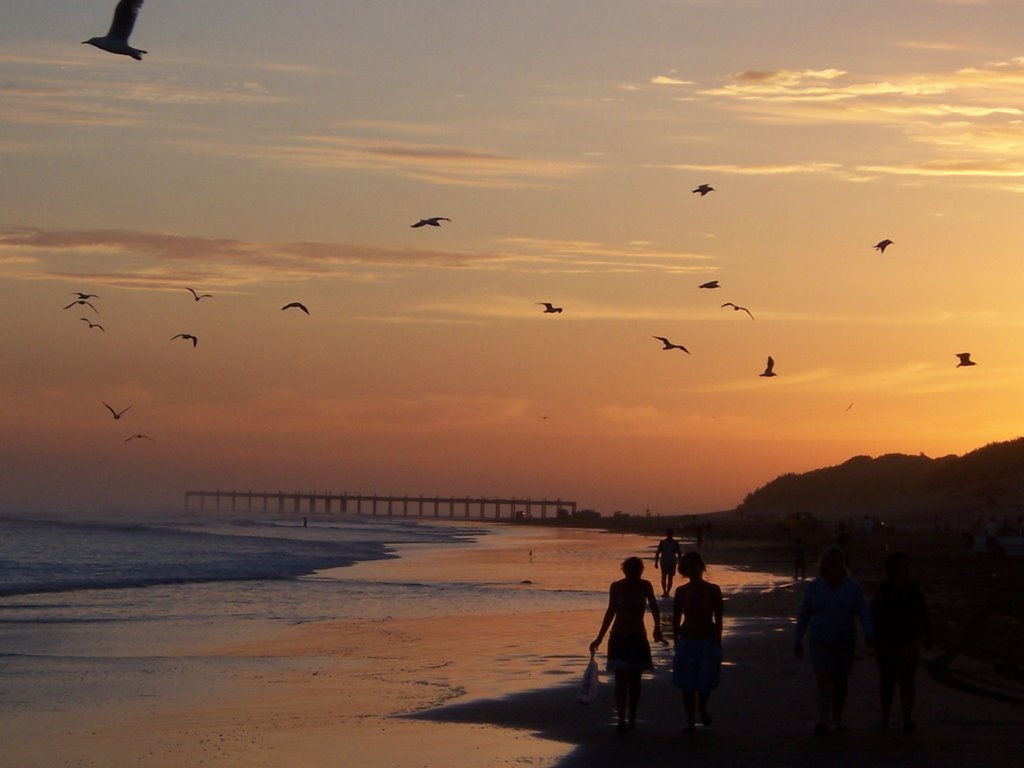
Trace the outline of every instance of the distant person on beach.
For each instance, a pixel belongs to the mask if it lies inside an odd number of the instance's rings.
[[[677,589],[674,597],[672,627],[675,644],[673,667],[673,684],[681,690],[689,731],[695,730],[697,707],[704,726],[711,726],[707,705],[712,691],[718,686],[722,656],[721,644],[722,640],[723,599],[720,586],[704,580],[706,565],[698,552],[687,552],[679,562],[679,573],[689,581]]]
[[[842,549],[834,545],[825,550],[820,562],[819,575],[806,588],[798,615],[794,646],[795,656],[802,659],[804,655],[803,637],[809,632],[809,648],[817,683],[818,721],[814,728],[815,734],[827,733],[831,726],[840,731],[844,728],[842,718],[854,656],[856,639],[855,618],[860,620],[866,643],[870,644],[873,634],[871,616],[861,586],[848,574],[845,556]]]
[[[660,541],[655,551],[654,562],[655,567],[660,567],[661,576],[662,596],[668,596],[671,592],[676,568],[682,553],[681,545],[678,540],[674,538],[674,532],[673,528],[668,528],[664,539]]]
[[[794,542],[793,553],[794,580],[804,580],[806,577],[806,552],[801,538],[797,537]]]
[[[905,552],[888,554],[885,561],[886,578],[879,587],[871,602],[871,613],[874,624],[875,654],[879,670],[881,703],[881,728],[888,728],[895,691],[899,688],[904,731],[910,733],[915,727],[912,715],[916,696],[915,679],[921,644],[930,645],[931,640],[928,610],[921,587],[911,579],[910,558]]]
[[[652,655],[645,627],[645,609],[649,605],[654,621],[653,638],[661,643],[660,613],[652,584],[641,577],[644,569],[643,559],[630,556],[620,565],[625,578],[610,584],[608,605],[597,637],[590,645],[590,653],[595,654],[610,627],[606,669],[615,673],[615,697],[618,719],[617,727],[620,733],[634,729],[641,688],[642,672],[653,669]]]

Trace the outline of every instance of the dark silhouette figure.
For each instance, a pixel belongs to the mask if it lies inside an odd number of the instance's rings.
[[[98,314],[98,310],[86,299],[77,299],[64,307],[65,310],[77,305],[82,305],[87,306],[92,309]]]
[[[105,328],[101,325],[97,323],[94,323],[84,316],[79,319],[87,323],[89,329],[95,328],[99,328],[100,330],[105,332]]]
[[[712,280],[697,286],[702,289],[715,289],[720,287],[719,280]]]
[[[308,309],[305,305],[300,302],[291,302],[287,304],[282,307],[282,311],[291,308],[298,308],[303,312],[308,315],[310,314]]]
[[[191,334],[183,333],[179,333],[171,338],[172,341],[179,338],[193,342],[193,347],[197,346],[198,341],[197,337]]]
[[[625,578],[610,584],[608,605],[597,637],[590,645],[590,654],[595,654],[610,627],[606,669],[615,673],[615,696],[618,720],[617,727],[620,734],[635,727],[636,714],[640,698],[642,673],[653,668],[651,652],[644,621],[646,606],[650,607],[654,622],[653,638],[661,643],[660,614],[654,591],[650,582],[642,578],[644,563],[639,557],[630,557],[623,561],[621,568]]]
[[[187,287],[187,290],[192,293],[195,300],[197,302],[204,298],[212,297],[212,294],[198,294],[192,287]]]
[[[871,613],[874,624],[875,652],[880,677],[881,727],[887,729],[897,686],[899,688],[904,732],[912,732],[915,727],[912,717],[916,696],[915,680],[921,645],[930,645],[931,641],[928,611],[921,587],[911,579],[910,558],[906,553],[896,552],[888,555],[885,561],[886,580],[880,585],[871,602]]]
[[[806,588],[797,620],[794,647],[795,655],[802,660],[804,655],[803,638],[809,632],[810,653],[817,684],[818,721],[814,728],[815,733],[824,734],[833,726],[838,730],[843,729],[842,717],[848,690],[848,681],[853,665],[856,639],[855,618],[861,622],[866,641],[869,645],[873,634],[870,612],[860,585],[848,575],[845,555],[842,549],[833,545],[827,549],[821,559],[819,574]]]
[[[92,294],[80,292],[72,292],[71,295],[75,295],[78,299],[83,300],[87,300],[91,298],[99,298],[99,296],[95,294]]]
[[[102,401],[101,401],[104,406],[110,411],[112,415],[115,420],[119,420],[126,411],[130,409],[133,405],[130,405],[119,411],[116,410],[108,404]]]
[[[697,193],[702,197],[715,189],[707,184],[701,184],[691,191],[694,193]]]
[[[880,251],[880,253],[884,253],[886,249],[889,245],[893,244],[893,241],[887,238],[878,242],[873,248]]]
[[[732,307],[734,311],[742,311],[747,313],[753,321],[754,317],[748,308],[741,306],[735,304],[731,302],[726,302],[721,305],[722,308],[728,307]]]
[[[554,307],[551,303],[547,302],[536,302],[540,305],[545,307],[544,313],[562,313],[563,309],[562,307]]]
[[[801,538],[797,537],[794,542],[793,547],[793,558],[794,580],[804,580],[806,577],[806,552]]]
[[[409,226],[412,228],[418,228],[426,226],[441,227],[440,221],[452,221],[448,218],[444,217],[431,217],[423,219]]]
[[[129,46],[128,40],[133,30],[143,0],[120,0],[115,9],[110,29],[105,36],[91,38],[82,43],[92,45],[100,49],[111,53],[129,56],[136,60],[142,61],[142,55],[149,52]]]
[[[773,377],[777,375],[774,371],[774,361],[770,355],[767,359],[766,369],[758,376],[765,377]]]
[[[680,350],[688,354],[690,354],[688,349],[683,345],[672,343],[666,337],[656,336],[652,337],[660,341],[661,341],[663,345],[662,349],[665,351],[676,349]]]
[[[660,567],[661,577],[662,595],[667,596],[671,593],[675,572],[682,553],[680,542],[674,536],[673,528],[668,528],[664,539],[659,542],[655,551],[654,564],[656,568]]]
[[[156,442],[152,438],[147,435],[139,433],[141,434],[136,434],[129,437],[124,440],[124,442],[129,442],[133,440],[139,439],[143,439],[148,440],[152,442]]]
[[[977,364],[969,358],[972,353],[967,352],[963,353],[956,353],[956,357],[960,359],[956,367],[960,367],[973,366]]]
[[[713,723],[706,707],[712,691],[718,686],[722,656],[721,650],[724,603],[720,586],[704,580],[706,565],[699,553],[691,551],[682,556],[678,567],[679,573],[689,581],[677,589],[674,596],[672,626],[674,642],[673,684],[681,689],[688,730],[694,730],[698,708],[703,726],[709,726]]]

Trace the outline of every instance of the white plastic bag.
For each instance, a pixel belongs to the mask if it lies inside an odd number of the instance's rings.
[[[576,702],[587,706],[596,700],[598,693],[599,672],[598,665],[593,654],[591,654],[590,660],[586,667],[577,692],[576,698]]]

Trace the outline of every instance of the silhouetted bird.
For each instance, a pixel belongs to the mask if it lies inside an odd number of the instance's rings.
[[[970,355],[969,351],[964,353],[956,353],[956,357],[959,357],[959,362],[956,367],[971,366],[977,365],[976,363],[970,359]]]
[[[777,375],[774,371],[774,360],[770,355],[767,359],[767,364],[765,370],[759,375],[762,377],[773,377]]]
[[[70,303],[64,307],[65,310],[77,305],[84,305],[89,307],[98,314],[98,310],[86,299],[79,299]]]
[[[874,249],[878,250],[883,254],[889,245],[893,244],[893,241],[889,239],[883,239],[873,246]]]
[[[86,300],[92,298],[99,298],[99,296],[95,294],[84,293],[80,292],[71,292],[71,295],[75,295],[81,300]]]
[[[111,26],[106,36],[90,38],[82,43],[92,45],[100,49],[111,53],[129,56],[136,60],[142,61],[142,55],[149,52],[129,46],[128,40],[132,32],[140,8],[144,0],[119,0],[115,9]]]
[[[95,328],[99,328],[100,330],[105,332],[105,328],[101,325],[97,323],[94,323],[85,317],[81,317],[80,319],[88,324],[89,329]]]
[[[113,407],[102,401],[101,401],[104,406],[110,411],[112,415],[115,420],[119,420],[125,412],[133,406],[130,405],[120,411],[116,411]]]
[[[700,284],[698,288],[705,289],[715,289],[720,287],[718,280],[713,280]]]
[[[179,338],[186,340],[190,340],[193,344],[194,347],[197,346],[198,341],[197,337],[191,334],[180,333],[170,338],[172,341]]]
[[[441,227],[440,221],[452,221],[446,217],[429,217],[421,220],[409,226],[412,228],[417,228],[426,226]]]
[[[659,336],[653,336],[653,338],[661,341],[663,345],[662,349],[665,351],[675,349],[681,350],[689,354],[689,350],[684,346],[670,342],[667,338]]]
[[[282,307],[282,311],[291,308],[297,308],[299,309],[308,315],[310,314],[306,306],[300,302],[291,302],[287,304]]]
[[[128,442],[137,439],[143,439],[155,442],[152,438],[145,434],[136,434],[129,437],[124,440],[124,442]]]
[[[187,290],[191,292],[196,302],[197,302],[204,298],[211,297],[213,296],[210,294],[198,294],[195,290],[188,286]]]
[[[536,302],[540,305],[545,306],[544,313],[561,313],[564,309],[561,307],[554,307],[551,303],[547,302]]]
[[[699,193],[702,197],[715,189],[707,184],[701,184],[691,191],[694,193]]]
[[[727,302],[721,305],[722,308],[728,307],[732,307],[736,311],[744,311],[749,315],[752,320],[754,319],[752,313],[745,307],[740,306],[735,304],[731,302]]]

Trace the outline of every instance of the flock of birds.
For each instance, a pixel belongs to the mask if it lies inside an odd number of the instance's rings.
[[[94,37],[82,42],[114,54],[124,55],[140,61],[147,51],[132,47],[129,42],[143,0],[119,0],[115,8],[111,25],[106,35]],[[74,291],[75,299],[66,306],[64,310],[79,306],[90,308],[96,315],[100,314],[90,300],[99,297],[95,294]],[[442,222],[451,222],[450,218],[442,216],[431,216],[410,224],[410,228],[440,227]],[[674,342],[663,336],[652,336],[661,343],[663,351],[678,350],[690,355],[686,346]],[[959,361],[956,367],[976,366],[969,352],[955,354]],[[309,316],[309,309],[302,302],[292,301],[281,307],[281,311],[297,309]],[[744,312],[754,321],[754,316],[749,308],[725,301],[720,308],[730,308],[736,312]],[[561,314],[565,308],[546,302],[536,302],[543,307],[544,314]],[[764,371],[759,376],[769,378],[777,376],[774,370],[775,361],[769,354]],[[179,333],[172,337],[172,341],[179,339],[192,343],[194,349],[198,344],[198,338],[192,333]],[[704,197],[716,189],[710,185],[703,182],[693,189],[692,193]],[[883,254],[895,242],[886,237],[872,247]],[[115,420],[119,420],[132,405],[118,410],[103,402]],[[714,290],[721,287],[719,280],[710,280],[698,285],[700,289]],[[206,293],[201,294],[189,286],[189,291],[196,302],[213,296]],[[95,328],[105,331],[103,326],[84,316],[80,320],[87,323],[90,330]],[[127,438],[125,442],[144,439],[153,440],[146,434],[136,434]]]

